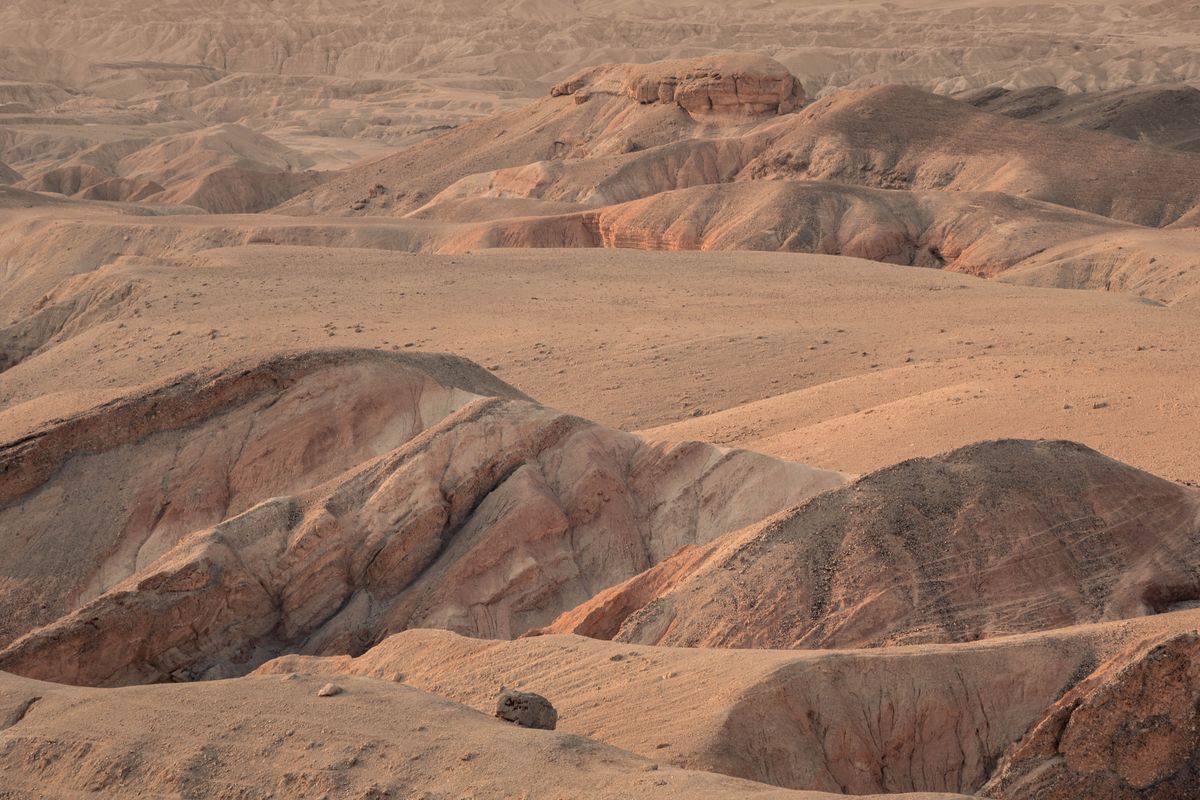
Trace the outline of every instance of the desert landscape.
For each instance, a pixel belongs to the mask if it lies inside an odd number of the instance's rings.
[[[1200,7],[1180,0],[733,0],[536,0],[326,3],[298,0],[10,2],[0,7],[0,798],[413,798],[992,798],[996,800],[1200,800],[1200,60]]]

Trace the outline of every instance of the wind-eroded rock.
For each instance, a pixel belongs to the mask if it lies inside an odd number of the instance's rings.
[[[958,642],[1069,625],[1161,613],[1200,599],[1200,581],[1193,567],[1200,558],[1200,492],[1118,463],[1078,444],[1062,442],[1000,441],[969,446],[939,458],[910,460],[874,473],[788,513],[698,547],[687,548],[647,572],[604,592],[554,622],[548,629],[636,643],[736,647],[856,647],[929,642]]]
[[[642,104],[658,103],[677,105],[694,115],[712,114],[742,116],[788,113],[804,102],[804,89],[785,67],[773,59],[752,54],[725,54],[694,59],[684,59],[643,64],[609,64],[585,70],[554,86],[551,91],[552,96],[573,95],[577,102],[586,102],[592,94],[624,95]]]
[[[985,796],[1007,800],[1072,800],[1085,797],[1097,800],[1182,800],[1195,796],[1200,783],[1200,633],[1192,631],[1136,646],[1099,668],[1056,702],[1006,756],[982,792]]]
[[[603,589],[647,568],[686,544],[702,543],[845,482],[840,474],[694,442],[662,447],[534,404],[472,364],[451,359],[394,357],[369,352],[258,366],[209,379],[191,378],[90,410],[0,449],[0,493],[10,502],[0,510],[0,547],[16,567],[0,587],[8,628],[0,668],[31,676],[92,685],[236,674],[285,648],[315,653],[359,653],[383,635],[412,626],[443,627],[473,635],[508,637],[545,623]]]
[[[0,646],[91,600],[138,572],[188,536],[272,497],[302,491],[397,446],[476,397],[487,395],[524,397],[478,366],[457,358],[342,349],[278,356],[174,377],[58,419],[47,420],[0,444],[0,550],[7,566],[0,580]]]

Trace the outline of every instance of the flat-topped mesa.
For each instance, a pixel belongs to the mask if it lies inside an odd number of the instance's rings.
[[[578,103],[586,102],[593,94],[625,95],[643,104],[660,103],[675,103],[693,115],[739,116],[744,117],[790,113],[805,101],[803,86],[783,65],[771,58],[752,54],[724,54],[692,59],[669,60],[647,64],[612,64],[589,68],[554,86],[551,91],[552,96],[573,95]]]

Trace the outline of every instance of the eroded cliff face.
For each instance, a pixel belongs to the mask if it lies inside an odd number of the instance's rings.
[[[981,794],[1005,800],[1065,800],[1085,797],[1100,800],[1179,800],[1195,797],[1200,783],[1200,633],[1191,631],[1137,645],[1101,666],[1051,706],[1004,758]]]
[[[696,116],[749,117],[789,113],[804,102],[804,90],[799,81],[781,64],[773,59],[753,54],[724,54],[700,58],[665,61],[648,64],[611,64],[585,70],[554,86],[551,91],[552,96],[574,95],[576,102],[586,102],[594,93],[625,96],[641,104],[674,104]]]
[[[470,362],[434,356],[394,356],[368,351],[338,351],[279,358],[152,387],[47,425],[0,448],[0,513],[5,550],[19,556],[0,593],[6,620],[0,669],[45,679],[96,685],[236,675],[277,652],[358,653],[392,631],[419,626],[499,638],[518,635],[687,546],[704,542],[846,482],[841,474],[697,442],[660,446],[536,404]]]

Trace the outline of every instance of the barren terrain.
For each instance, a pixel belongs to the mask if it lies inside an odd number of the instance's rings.
[[[0,798],[681,798],[988,797],[1000,800],[1190,800],[1200,795],[1200,70],[1200,11],[1181,0],[899,0],[890,3],[528,0],[331,4],[284,0],[58,4],[14,0],[0,8]],[[557,731],[491,718],[503,689],[539,693],[557,709]]]

